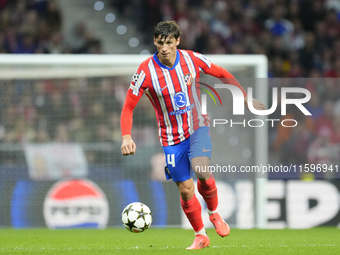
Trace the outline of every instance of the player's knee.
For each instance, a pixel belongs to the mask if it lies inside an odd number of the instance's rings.
[[[183,184],[181,188],[180,186],[180,194],[183,200],[187,201],[191,199],[194,195],[194,186],[184,186]]]

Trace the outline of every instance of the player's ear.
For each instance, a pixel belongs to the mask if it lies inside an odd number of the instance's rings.
[[[176,46],[178,46],[180,42],[180,37],[178,37],[178,39],[176,41]]]
[[[154,41],[154,45],[156,46],[156,39],[157,38],[153,37]]]

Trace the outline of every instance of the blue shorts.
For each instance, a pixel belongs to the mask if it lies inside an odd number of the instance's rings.
[[[167,146],[163,148],[165,154],[166,164],[165,169],[165,173],[167,180],[171,179],[175,182],[182,182],[187,180],[193,177],[194,175],[191,164],[191,160],[196,157],[205,156],[211,159],[211,153],[212,145],[210,131],[209,127],[200,127],[187,139],[180,143],[172,146]]]

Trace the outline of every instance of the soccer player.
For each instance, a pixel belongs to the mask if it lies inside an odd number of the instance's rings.
[[[203,197],[207,205],[210,220],[213,224],[217,233],[223,237],[229,235],[230,229],[228,225],[221,217],[217,211],[218,202],[217,191],[213,175],[209,172],[200,171],[199,169],[208,169],[212,145],[209,127],[209,115],[202,115],[201,110],[199,89],[196,88],[196,82],[199,81],[200,73],[208,74],[221,79],[227,78],[229,82],[242,90],[247,107],[246,92],[228,71],[212,63],[204,56],[193,51],[176,49],[180,42],[180,30],[175,21],[165,21],[158,24],[154,30],[154,43],[157,49],[156,54],[142,62],[133,77],[126,97],[121,116],[122,144],[121,151],[123,155],[136,154],[136,145],[132,139],[131,134],[133,111],[139,100],[145,92],[154,108],[157,118],[160,141],[164,151],[166,160],[165,173],[167,179],[171,179],[177,184],[180,194],[181,205],[196,234],[194,241],[188,249],[201,249],[208,246],[210,242],[205,230],[201,214],[201,206],[194,192],[194,183],[192,178],[195,172],[197,179],[198,191]],[[252,99],[254,109],[264,110],[265,106],[258,100]]]

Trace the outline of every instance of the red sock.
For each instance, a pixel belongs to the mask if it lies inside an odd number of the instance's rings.
[[[183,210],[187,217],[195,232],[197,232],[201,230],[204,226],[201,214],[201,206],[197,198],[194,193],[194,196],[188,201],[184,201],[181,197],[180,199]]]
[[[207,205],[207,207],[210,211],[214,211],[217,209],[218,203],[218,198],[217,189],[213,175],[211,174],[209,179],[206,181],[200,181],[198,178],[197,183],[197,185],[199,193],[201,194],[205,201]]]

